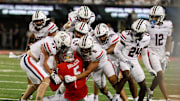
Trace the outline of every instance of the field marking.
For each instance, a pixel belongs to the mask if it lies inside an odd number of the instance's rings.
[[[0,72],[25,72],[21,70],[16,70],[8,69],[0,69]]]

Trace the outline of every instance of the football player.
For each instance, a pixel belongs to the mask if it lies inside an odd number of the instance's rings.
[[[117,82],[118,82],[117,75],[116,77],[115,70],[112,63],[111,62],[107,57],[106,52],[105,50],[101,48],[101,46],[93,42],[93,38],[89,35],[84,35],[86,36],[81,37],[79,41],[79,44],[73,49],[76,50],[82,57],[84,62],[85,60],[87,64],[87,66],[85,66],[86,70],[80,74],[75,76],[66,75],[65,77],[65,81],[68,83],[69,82],[73,82],[79,79],[83,78],[87,76],[91,73],[91,75],[97,86],[101,89],[105,87],[106,83],[106,81],[105,76],[106,76],[111,84],[116,90],[117,93],[119,97],[118,100],[120,100],[120,91],[117,90],[119,86]],[[107,97],[111,96],[109,92],[104,92],[102,89],[102,93],[109,93],[106,95],[108,95]],[[113,100],[111,99],[109,98],[109,100]],[[86,65],[85,62],[84,65]]]
[[[58,75],[64,77],[66,75],[70,75],[74,76],[82,73],[83,71],[83,61],[80,55],[76,52],[75,52],[70,48],[67,49],[60,53],[60,57],[62,61],[62,63],[58,64]],[[66,91],[65,89],[64,99],[65,98],[71,101],[79,101],[83,99],[84,99],[84,98],[88,93],[88,88],[86,84],[86,78],[82,78],[84,79],[77,80],[76,82],[70,83],[69,84],[65,82],[64,84],[65,86]],[[54,85],[51,81],[50,86],[52,90],[58,90],[56,89],[60,86],[58,85]],[[48,101],[48,99],[49,98],[46,98],[47,100]],[[49,100],[53,100],[51,99],[49,99]],[[61,101],[61,99],[58,100]]]
[[[118,65],[117,59],[113,54],[114,48],[116,44],[120,39],[118,35],[119,34],[117,34],[114,32],[109,30],[108,26],[106,24],[102,23],[101,23],[97,25],[96,26],[94,32],[94,37],[93,37],[95,42],[100,45],[103,49],[105,49],[108,55],[107,55],[110,60],[111,60],[113,65],[114,65],[116,72],[117,77],[121,78],[120,77],[119,72],[120,71],[118,66],[117,63]],[[94,87],[94,94],[93,94],[89,96],[88,97],[88,98],[92,96],[92,98],[96,101],[97,98],[98,100],[98,90],[96,86],[95,85],[96,85],[94,81],[93,87],[94,86],[93,89]],[[124,101],[128,100],[126,96],[125,92],[121,92],[121,96]],[[107,87],[104,88],[107,89]]]
[[[95,14],[90,10],[88,6],[81,6],[78,10],[70,12],[68,15],[68,21],[65,25],[64,23],[64,27],[63,25],[64,29],[71,32],[74,28],[74,26],[75,26],[77,22],[86,22],[88,25],[89,27],[95,20]]]
[[[172,22],[168,20],[164,20],[165,16],[165,11],[163,7],[159,6],[153,6],[150,11],[149,16],[150,17],[149,22],[147,25],[147,29],[149,34],[151,38],[150,44],[149,47],[149,59],[152,66],[153,70],[155,70],[157,74],[157,77],[154,78],[152,82],[152,84],[148,90],[148,100],[152,99],[153,91],[157,86],[158,84],[159,86],[161,91],[164,97],[167,101],[169,100],[168,95],[168,93],[165,84],[163,74],[163,70],[164,72],[166,68],[168,63],[168,59],[170,55],[171,45],[172,34],[173,26]]]
[[[55,23],[51,22],[52,21],[48,18],[47,17],[42,11],[36,11],[32,16],[32,20],[29,25],[29,29],[31,33],[29,36],[28,40],[27,44],[28,42],[28,46],[29,46],[36,41],[46,37],[47,36],[55,36],[55,35],[58,30],[58,28]]]
[[[131,29],[133,30],[126,30],[121,33],[121,38],[120,42],[117,43],[114,49],[115,56],[116,55],[119,59],[119,63],[121,71],[122,71],[123,77],[120,81],[120,89],[122,89],[124,85],[129,79],[132,74],[133,77],[140,87],[138,101],[143,101],[144,97],[146,93],[146,89],[145,76],[143,71],[138,61],[138,57],[141,52],[141,55],[145,66],[150,73],[155,76],[156,76],[156,72],[152,69],[149,63],[147,53],[148,46],[150,42],[150,37],[148,33],[146,33],[147,29],[146,28],[146,21],[142,19],[138,19],[131,25]]]
[[[49,56],[55,56],[58,51],[61,50],[65,49],[66,47],[70,47],[71,43],[71,37],[65,32],[61,31],[57,33],[55,37],[47,37],[39,41],[38,41],[30,46],[30,50],[25,54],[21,60],[20,64],[22,69],[25,71],[28,77],[32,84],[29,86],[28,87],[25,92],[21,99],[22,100],[27,100],[27,99],[33,92],[37,90],[37,92],[36,101],[40,101],[44,100],[42,99],[45,93],[48,86],[49,86],[50,78],[57,84],[58,84],[62,81],[61,80],[57,74],[56,74],[52,71],[47,63]]]

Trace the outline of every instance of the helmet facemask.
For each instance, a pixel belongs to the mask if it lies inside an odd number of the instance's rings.
[[[137,40],[141,40],[143,38],[144,32],[140,32],[138,33],[134,31],[131,32],[132,34],[133,39]]]
[[[160,20],[164,18],[162,16],[158,16],[150,15],[150,19],[149,19],[152,25],[156,25],[162,22],[162,20]]]
[[[71,48],[67,48],[63,50],[60,52],[60,58],[65,62],[73,62],[74,60],[74,52]]]
[[[108,36],[109,35],[105,34],[104,35],[97,37],[98,41],[103,44],[106,44],[108,40]]]

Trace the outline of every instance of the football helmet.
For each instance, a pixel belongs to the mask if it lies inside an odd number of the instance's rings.
[[[86,34],[89,32],[89,28],[87,24],[88,23],[82,22],[77,22],[77,24],[75,26],[75,31],[79,32],[80,33],[85,35]]]
[[[89,56],[91,54],[91,50],[93,46],[94,42],[93,44],[93,40],[91,36],[87,35],[86,35],[82,37],[81,38],[79,42],[79,44],[80,50],[83,56]]]
[[[142,19],[137,19],[139,20],[134,21],[132,25],[131,24],[131,29],[132,29],[131,33],[134,39],[139,40],[141,40],[143,36],[144,33],[147,32],[146,23],[146,21]]]
[[[165,17],[165,12],[163,7],[161,6],[153,6],[150,10],[149,16],[151,17],[149,19],[152,24],[157,24],[163,22],[163,21]],[[156,20],[152,18],[154,18],[158,19]]]
[[[108,37],[109,29],[107,25],[103,23],[99,23],[101,24],[96,25],[94,32],[95,36],[98,40],[99,41],[102,43],[106,43],[108,39]]]
[[[36,11],[32,16],[33,25],[37,28],[40,29],[44,26],[45,26],[47,18],[45,14],[41,11]]]
[[[78,11],[78,17],[81,22],[83,18],[85,20],[87,20],[82,22],[88,22],[90,18],[92,13],[88,6],[81,6]]]
[[[56,34],[54,37],[54,41],[56,45],[56,47],[58,50],[63,49],[67,48],[65,47],[70,47],[71,45],[71,40],[72,40],[70,35],[64,31],[60,31],[57,33]]]
[[[72,48],[68,47],[70,48],[67,48],[61,52],[60,53],[60,58],[65,62],[70,62],[74,61],[74,50],[73,52]]]

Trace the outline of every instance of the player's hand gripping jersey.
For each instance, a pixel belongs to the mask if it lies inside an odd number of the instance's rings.
[[[51,34],[52,34],[58,30],[58,27],[56,26],[57,25],[51,22],[46,26],[45,25],[42,29],[38,30],[34,27],[33,23],[32,21],[29,25],[29,29],[34,35],[37,40],[39,40],[46,37],[47,36],[51,36]]]
[[[173,28],[173,25],[171,21],[163,21],[163,22],[160,26],[158,25],[152,25],[149,21],[147,24],[147,29],[149,34],[151,38],[150,44],[149,47],[149,51],[159,56],[163,56],[165,53],[165,49],[166,41],[168,36],[171,36]]]

